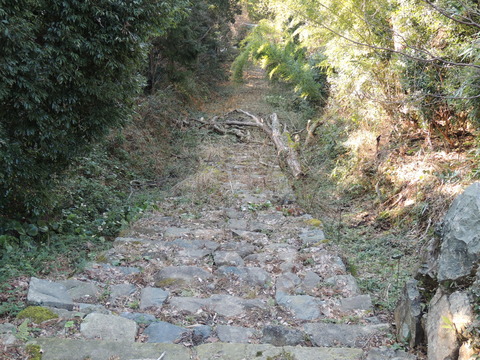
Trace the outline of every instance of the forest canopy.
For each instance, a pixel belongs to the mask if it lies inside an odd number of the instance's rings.
[[[233,69],[236,77],[241,77],[241,69],[247,57],[258,62],[268,69],[271,76],[282,73],[280,77],[294,83],[301,95],[315,99],[317,93],[305,85],[319,72],[328,74],[331,98],[339,107],[350,109],[359,117],[371,121],[387,116],[422,127],[432,127],[444,132],[447,137],[469,122],[477,126],[480,108],[480,50],[478,40],[480,28],[480,10],[477,2],[464,0],[380,0],[376,1],[340,0],[248,0],[248,9],[253,18],[262,19],[259,25],[245,41],[242,54],[238,57]],[[278,61],[278,52],[272,50],[282,48],[283,55],[282,66]],[[297,76],[300,71],[305,77]]]

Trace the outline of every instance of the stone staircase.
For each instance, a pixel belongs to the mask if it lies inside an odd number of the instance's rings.
[[[177,186],[175,195],[158,205],[162,208],[140,220],[114,242],[112,248],[100,256],[83,271],[68,279],[53,281],[31,278],[28,296],[29,304],[49,307],[60,317],[42,328],[42,334],[30,342],[41,347],[43,360],[128,360],[239,359],[292,360],[415,359],[412,355],[387,347],[391,330],[387,320],[375,314],[370,297],[361,293],[353,276],[349,274],[343,261],[333,250],[322,229],[321,221],[303,213],[296,204],[287,180],[277,165],[273,148],[264,143],[233,143],[223,139],[205,159],[199,176],[187,180]],[[200,192],[209,198],[202,202],[195,198]]]

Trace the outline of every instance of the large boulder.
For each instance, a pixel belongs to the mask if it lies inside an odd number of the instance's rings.
[[[473,321],[474,316],[470,302],[466,293],[460,292],[455,292],[449,295],[440,289],[438,289],[435,295],[430,302],[428,314],[426,322],[426,333],[428,341],[428,360],[449,360],[458,359],[459,350],[461,346],[459,339],[466,328]]]
[[[474,183],[466,189],[464,193],[457,197],[450,208],[445,217],[442,224],[442,240],[438,264],[438,271],[437,278],[439,282],[448,281],[457,281],[471,275],[479,262],[480,256],[480,183]]]
[[[420,344],[422,331],[428,346],[428,360],[468,359],[469,343],[470,334],[465,329],[473,320],[472,300],[468,294],[480,294],[480,285],[479,274],[474,275],[480,264],[480,182],[470,186],[460,195],[455,199],[440,225],[436,226],[436,236],[431,239],[425,253],[424,260],[415,277],[419,280],[418,287],[416,282],[412,280],[407,283],[395,313],[395,318],[397,329],[397,339],[401,342],[407,342],[412,347]],[[422,299],[422,295],[429,299],[430,294],[435,294],[427,304],[426,299]],[[422,294],[417,290],[422,288]],[[428,310],[422,314],[422,309]]]

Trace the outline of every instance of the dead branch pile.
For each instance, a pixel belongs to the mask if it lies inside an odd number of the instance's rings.
[[[294,178],[298,179],[305,176],[298,159],[297,148],[298,144],[292,141],[291,137],[287,130],[281,124],[276,113],[270,114],[268,122],[261,118],[241,109],[237,109],[228,113],[221,117],[217,116],[208,121],[203,118],[190,120],[200,124],[201,127],[205,127],[213,131],[222,135],[233,135],[243,141],[247,141],[250,137],[250,132],[245,128],[252,127],[258,128],[266,133],[273,143],[276,149],[280,166],[285,170],[291,173]],[[247,121],[243,118],[229,119],[233,113],[241,114],[253,120],[254,121]]]

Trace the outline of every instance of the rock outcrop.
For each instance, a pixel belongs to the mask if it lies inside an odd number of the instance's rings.
[[[466,189],[464,193],[457,197],[440,224],[435,238],[431,239],[425,259],[415,276],[417,280],[411,280],[406,283],[403,294],[396,308],[395,317],[398,341],[405,343],[412,347],[418,346],[424,341],[427,345],[429,360],[471,360],[475,351],[475,345],[478,341],[479,325],[474,321],[475,317],[473,303],[479,299],[480,292],[478,286],[480,282],[478,267],[480,263],[480,183],[475,183]]]

